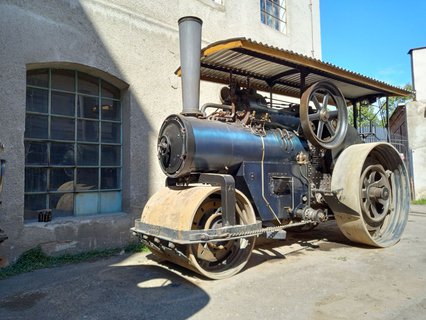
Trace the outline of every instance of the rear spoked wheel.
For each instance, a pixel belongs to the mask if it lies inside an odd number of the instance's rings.
[[[337,160],[333,175],[331,187],[336,193],[337,200],[329,204],[334,213],[338,226],[345,236],[353,241],[378,247],[388,247],[399,241],[408,219],[410,197],[409,192],[408,174],[401,158],[396,149],[386,142],[353,145],[344,150]]]
[[[385,171],[382,165],[376,165],[371,165],[366,167],[363,172],[360,179],[360,198],[363,217],[368,231],[373,235],[380,230],[380,227],[383,223],[390,212],[392,195],[391,192],[391,185],[389,179],[391,173]]]

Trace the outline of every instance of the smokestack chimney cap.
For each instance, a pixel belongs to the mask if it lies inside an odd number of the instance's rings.
[[[178,24],[187,20],[192,20],[200,23],[201,25],[203,22],[200,18],[193,16],[184,16],[186,17],[182,17],[178,20]]]

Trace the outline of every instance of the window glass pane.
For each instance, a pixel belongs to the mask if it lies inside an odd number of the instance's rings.
[[[59,191],[63,192],[68,191],[73,191],[74,169],[72,168],[52,168],[51,170],[50,168],[49,181],[49,190],[52,191]]]
[[[98,142],[99,140],[99,122],[95,121],[82,120],[78,120],[77,127],[77,141]]]
[[[75,130],[74,119],[70,119],[57,117],[51,117],[51,139],[60,140],[74,140],[74,132]]]
[[[79,144],[77,147],[77,165],[86,166],[97,166],[99,163],[98,159],[99,157],[99,149],[98,145],[91,145]]]
[[[97,119],[99,118],[99,105],[98,100],[97,98],[81,96],[79,94],[78,98],[77,111],[78,117],[84,118]]]
[[[107,98],[120,99],[120,90],[109,83],[104,81],[101,81],[101,88],[102,88],[101,92],[101,96]]]
[[[74,165],[74,145],[69,143],[51,143],[50,152],[50,164],[53,165]]]
[[[51,73],[51,85],[53,89],[56,89],[68,91],[75,92],[75,73],[74,71],[66,70],[52,70]]]
[[[74,194],[72,193],[66,193],[62,194],[50,194],[49,199],[49,203],[50,207],[52,210],[52,216],[54,217],[63,216],[67,216],[72,214],[74,210]]]
[[[281,8],[280,7],[278,14],[278,18],[282,20],[283,21],[285,21],[285,9]]]
[[[111,123],[103,122],[101,123],[102,129],[102,137],[101,141],[105,143],[120,143],[121,139],[120,128],[120,124],[116,123]]]
[[[45,168],[26,168],[25,171],[25,191],[28,192],[42,192],[47,190],[47,169]]]
[[[48,70],[46,69],[39,69],[37,70],[31,70],[27,72],[27,85],[32,85],[42,87],[48,87]]]
[[[75,95],[73,94],[58,92],[52,91],[51,94],[51,113],[54,114],[70,116],[74,116],[75,102]]]
[[[102,168],[101,171],[101,189],[115,189],[120,188],[120,169],[116,168]]]
[[[30,164],[47,165],[47,144],[45,143],[30,142],[26,141],[25,144],[25,162],[26,164]]]
[[[102,120],[111,120],[120,121],[121,119],[121,111],[120,102],[112,100],[106,99],[102,99],[102,104],[101,108],[102,114]]]
[[[76,189],[81,191],[86,190],[91,190],[98,189],[98,169],[96,168],[78,168],[77,171],[77,182]]]
[[[99,95],[99,87],[98,78],[93,77],[89,75],[82,73],[78,73],[78,92],[81,93],[93,95]]]
[[[48,118],[47,116],[35,115],[26,115],[25,132],[25,136],[26,138],[30,138],[47,139],[48,137]]]
[[[34,112],[47,113],[48,111],[48,90],[39,89],[31,88],[27,88],[26,97],[26,111]]]
[[[267,1],[266,9],[267,13],[272,15],[273,13],[273,4],[269,1]]]
[[[119,146],[113,146],[103,145],[101,148],[101,165],[104,166],[120,166],[121,162],[121,147]]]
[[[97,192],[80,192],[75,195],[75,215],[79,216],[84,215],[86,215],[95,214],[99,212],[99,193]]]
[[[118,212],[122,210],[122,205],[121,207],[122,201],[122,195],[120,191],[108,191],[106,192],[100,192],[100,211],[103,212]]]
[[[46,194],[42,194],[40,195],[25,195],[24,206],[25,210],[37,210],[46,209]]]
[[[260,3],[261,22],[266,24],[271,27],[277,30],[285,32],[285,0],[261,0]]]

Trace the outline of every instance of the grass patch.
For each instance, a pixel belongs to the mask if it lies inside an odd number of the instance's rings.
[[[74,254],[66,254],[54,257],[46,255],[42,250],[40,246],[29,250],[23,253],[13,265],[0,269],[0,280],[19,274],[33,271],[38,269],[55,267],[88,261],[92,261],[101,258],[110,257],[124,252],[127,253],[132,253],[148,251],[146,247],[140,243],[133,242],[123,248],[106,249],[100,250],[95,250]]]
[[[412,204],[421,205],[426,205],[426,198],[421,199],[412,201]]]
[[[131,243],[127,245],[124,249],[125,253],[132,253],[145,252],[149,252],[149,249],[144,245],[140,242],[131,242]]]

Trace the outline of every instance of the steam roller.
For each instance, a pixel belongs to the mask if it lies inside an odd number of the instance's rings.
[[[175,72],[182,78],[183,108],[181,114],[172,114],[165,119],[160,129],[157,142],[157,154],[160,166],[166,176],[165,185],[150,198],[132,230],[154,255],[182,266],[210,279],[224,279],[241,271],[249,260],[257,238],[261,236],[284,241],[288,232],[307,232],[322,223],[334,219],[344,235],[353,242],[376,247],[386,247],[396,244],[401,238],[408,219],[410,195],[407,170],[398,150],[387,142],[366,143],[348,119],[348,104],[353,105],[354,119],[363,104],[385,97],[407,95],[406,91],[298,54],[243,38],[235,38],[214,43],[201,50],[201,20],[196,17],[184,17],[179,20],[181,67]],[[207,103],[199,108],[200,77],[204,80],[228,85],[220,90],[218,103]],[[288,102],[286,97],[296,97]]]

